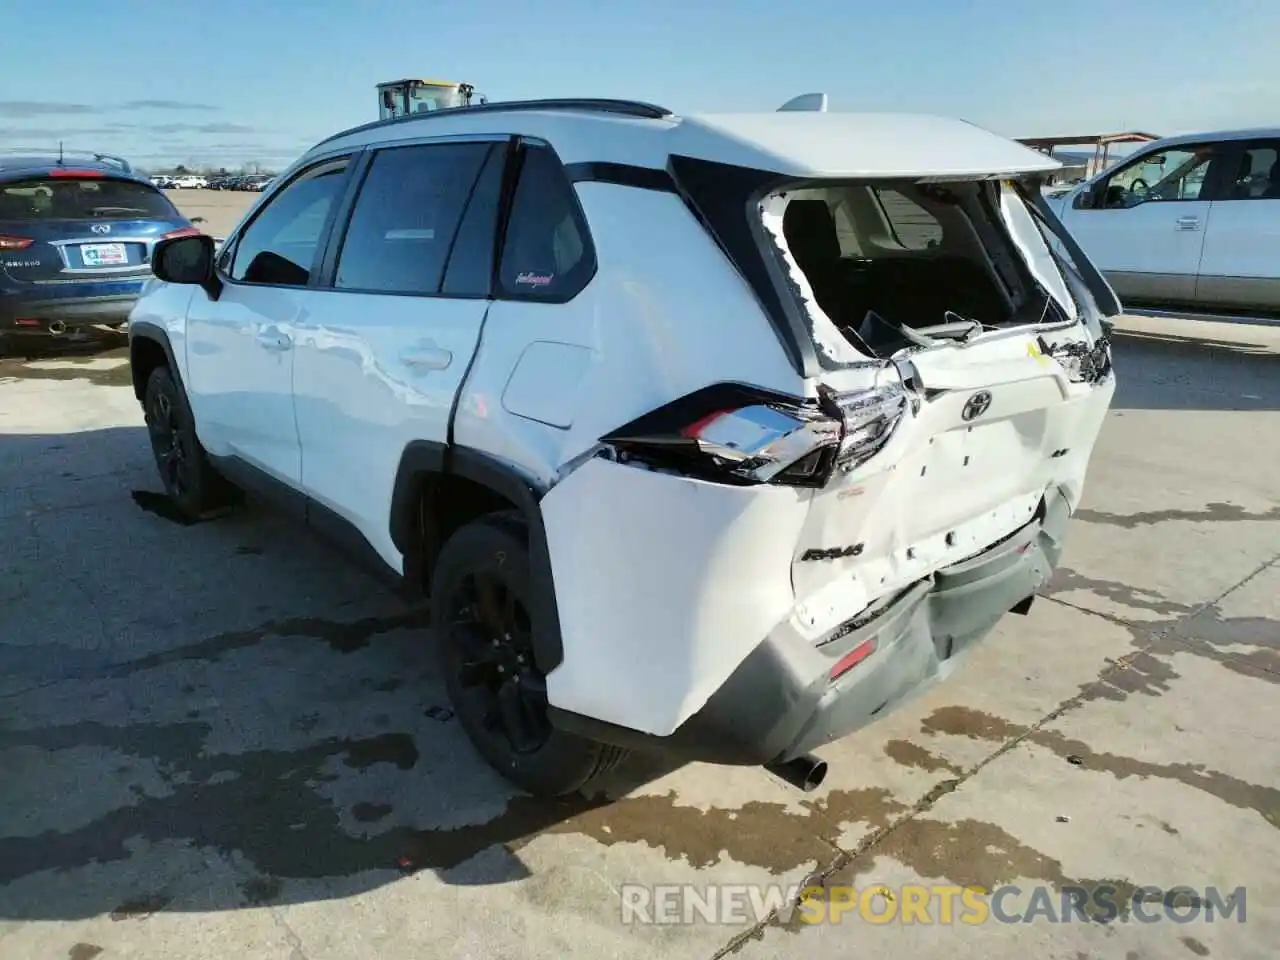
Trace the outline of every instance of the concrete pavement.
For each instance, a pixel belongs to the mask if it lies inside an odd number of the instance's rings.
[[[167,520],[121,352],[37,362],[0,361],[0,956],[7,958],[364,957],[836,957],[1245,958],[1273,956],[1279,938],[1280,767],[1280,330],[1134,319],[1122,323],[1116,358],[1122,380],[1056,582],[1027,617],[1013,617],[945,684],[870,729],[821,751],[832,771],[817,794],[801,795],[758,770],[631,765],[604,799],[543,804],[513,794],[475,758],[447,708],[418,616],[304,532],[257,506],[190,528]],[[1112,888],[1124,903],[1142,886],[1192,889],[1114,923],[1056,922],[1062,890]],[[997,912],[1016,920],[1040,899],[1038,920],[1011,923],[956,907],[946,924],[940,911],[950,885],[1011,886]],[[758,918],[740,898],[809,885],[819,889],[805,910]],[[1245,888],[1245,922],[1234,900],[1210,923],[1212,899]],[[648,919],[689,905],[691,923],[643,923]],[[700,905],[712,896],[735,897],[712,923]],[[881,883],[893,898],[848,899]],[[903,915],[924,884],[928,909]]]

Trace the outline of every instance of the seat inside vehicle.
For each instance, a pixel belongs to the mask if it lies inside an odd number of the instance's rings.
[[[898,348],[905,342],[893,327],[925,328],[959,320],[975,321],[989,328],[1011,322],[1033,296],[1033,281],[1017,267],[1018,257],[990,194],[983,196],[988,185],[966,184],[928,187],[910,184],[883,185],[865,183],[800,189],[790,193],[782,224],[787,247],[811,286],[818,305],[841,330],[880,353]],[[869,313],[888,323],[867,322]]]

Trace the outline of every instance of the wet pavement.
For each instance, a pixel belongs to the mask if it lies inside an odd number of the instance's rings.
[[[1280,329],[1132,319],[1116,347],[1122,384],[1095,454],[1085,497],[1054,584],[1026,617],[1011,616],[948,681],[871,728],[821,751],[832,770],[820,791],[802,795],[759,770],[633,763],[620,770],[608,797],[546,803],[515,795],[470,752],[435,674],[421,617],[307,533],[256,505],[193,527],[167,518],[119,343],[45,358],[0,360],[0,958],[364,957],[819,957],[1257,958],[1275,956],[1280,839]],[[1003,892],[965,909],[962,886]],[[768,899],[810,887],[802,910]],[[1062,893],[1086,896],[1078,916],[1063,908]]]

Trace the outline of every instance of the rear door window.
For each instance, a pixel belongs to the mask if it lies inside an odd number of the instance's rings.
[[[354,206],[338,258],[334,283],[336,289],[395,294],[438,294],[463,213],[487,158],[498,148],[489,143],[447,143],[381,149],[373,159]]]
[[[103,177],[51,177],[26,180],[4,184],[0,189],[0,220],[19,221],[181,219],[180,214],[160,191],[147,183]]]
[[[1245,145],[1241,151],[1231,184],[1220,199],[1234,200],[1280,199],[1280,141],[1269,141]]]

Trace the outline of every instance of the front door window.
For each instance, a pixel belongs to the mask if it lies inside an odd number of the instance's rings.
[[[1217,154],[1211,146],[1193,146],[1184,148],[1173,148],[1146,156],[1122,168],[1108,179],[1103,195],[1105,208],[1122,208],[1153,201],[1192,201],[1200,199],[1210,164]]]

